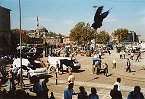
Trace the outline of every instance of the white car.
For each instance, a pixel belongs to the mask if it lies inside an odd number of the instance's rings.
[[[24,58],[22,58],[22,64],[23,76],[27,76],[28,78],[34,76],[34,75],[39,76],[47,75],[48,71],[47,73],[47,68],[46,67],[42,67],[40,63],[42,62],[38,61],[40,62],[36,61],[34,61],[32,65],[29,60]],[[18,58],[14,60],[13,63],[13,67],[16,66],[18,68],[20,68],[20,58]]]

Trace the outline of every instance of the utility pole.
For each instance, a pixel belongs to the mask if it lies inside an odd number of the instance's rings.
[[[20,30],[20,70],[21,68],[20,72],[21,70],[20,77],[20,88],[23,89],[22,84],[23,80],[22,69],[22,54],[21,56],[22,52],[21,49],[22,51],[22,41],[21,28],[21,1],[19,0],[19,15],[20,27],[19,26]]]
[[[95,34],[94,35],[95,39],[94,37],[95,43],[94,41],[95,45],[94,48],[96,51],[96,37],[97,29],[95,29]],[[93,7],[96,14],[96,10],[97,6],[96,5],[94,6]]]

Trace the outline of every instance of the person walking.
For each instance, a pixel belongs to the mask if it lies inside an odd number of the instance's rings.
[[[33,76],[34,81],[33,82],[33,86],[32,90],[35,94],[36,92],[36,97],[39,99],[40,98],[44,98],[44,95],[42,85],[40,82],[40,78],[36,76]]]
[[[98,61],[98,63],[96,65],[97,68],[96,73],[98,76],[100,73],[101,65],[101,61]]]
[[[8,79],[8,91],[14,90],[12,91],[16,90],[15,89],[14,76],[13,71],[12,73],[12,69],[9,69],[7,77]]]
[[[18,78],[17,77],[18,69],[15,64],[14,67],[13,66],[12,71],[14,75],[14,79]]]
[[[120,88],[121,78],[117,78],[117,81],[113,84],[116,85],[118,86],[118,91],[120,91]]]
[[[116,59],[113,59],[112,64],[113,64],[113,68],[111,69],[116,68]]]
[[[127,65],[126,72],[131,72],[131,63],[128,57],[127,61]]]
[[[124,50],[123,52],[123,57],[125,60],[125,54],[126,54]]]
[[[132,51],[131,54],[130,59],[133,60],[134,54]]]
[[[51,92],[50,95],[51,95],[49,99],[55,99],[53,92]]]
[[[100,50],[99,55],[100,60],[102,55],[101,51]]]
[[[48,99],[48,93],[49,89],[47,88],[48,78],[49,77],[45,77],[41,84],[42,84],[42,90],[44,95],[43,96],[44,99]]]
[[[21,78],[21,67],[19,67],[17,75],[17,81],[18,81],[16,85],[18,84],[18,86],[19,86]],[[22,80],[22,84],[24,85],[23,78]],[[23,74],[23,69],[22,71],[22,76]]]
[[[145,99],[143,93],[141,92],[141,88],[139,86],[135,86],[134,89],[134,91],[129,92],[127,99]]]
[[[120,59],[122,59],[122,51],[120,51],[119,56],[120,54]]]
[[[108,52],[109,56],[111,53],[109,49]]]
[[[60,63],[59,65],[60,62],[61,61],[57,62],[59,61],[56,61],[56,70],[59,74],[60,70],[60,65],[59,67]]]
[[[121,91],[118,91],[118,85],[114,85],[113,91],[112,89],[110,92],[111,99],[123,99],[122,96]]]
[[[78,99],[88,99],[87,92],[86,92],[84,87],[82,86],[79,87],[80,92],[78,94]]]
[[[107,76],[108,72],[108,65],[109,64],[105,63],[103,65],[104,72],[103,70],[105,76],[107,77],[108,75]]]
[[[68,88],[64,90],[64,99],[72,99],[72,98],[74,91],[73,89],[74,83],[69,83],[68,86]]]
[[[92,73],[95,74],[97,65],[98,65],[98,60],[97,62],[93,61],[92,69]]]
[[[141,58],[141,52],[139,52],[137,56],[136,61],[140,62],[139,61],[140,56]]]
[[[74,85],[75,77],[72,73],[73,72],[69,72],[68,83],[73,83]]]
[[[90,93],[88,99],[99,99],[99,96],[97,94],[96,88],[92,87],[91,90],[91,95]]]

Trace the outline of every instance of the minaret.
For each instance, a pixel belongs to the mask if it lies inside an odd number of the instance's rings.
[[[37,15],[37,23],[36,34],[35,33],[36,37],[38,37],[40,36],[39,24],[39,20]]]
[[[39,26],[39,20],[37,15],[37,29]]]

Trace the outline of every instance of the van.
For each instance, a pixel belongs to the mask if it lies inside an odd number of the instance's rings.
[[[46,67],[42,67],[41,62],[37,60],[36,60],[32,62],[31,62],[27,59],[26,58],[22,58],[22,66],[23,76],[25,76],[29,78],[30,77],[35,76],[33,75],[38,76],[42,76],[47,75],[48,71],[47,73],[47,68]],[[12,65],[13,67],[13,69],[15,65],[19,70],[20,66],[20,58],[18,58],[14,60]]]
[[[63,69],[67,68],[66,69],[68,72],[68,68],[72,70],[73,71],[75,71],[81,68],[81,66],[78,61],[74,58],[66,57],[54,57],[48,56],[48,61],[50,66],[49,67],[49,73],[54,73],[55,72],[57,68],[57,63],[60,68],[60,65],[64,66],[63,67]]]

